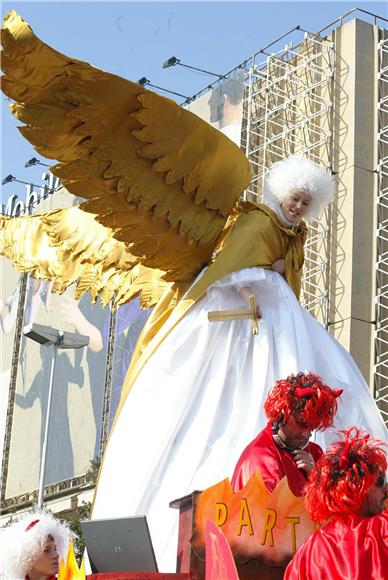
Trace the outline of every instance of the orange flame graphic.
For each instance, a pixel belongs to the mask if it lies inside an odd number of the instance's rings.
[[[85,580],[86,578],[84,565],[84,561],[82,561],[81,568],[78,568],[75,556],[73,542],[71,542],[69,546],[68,552],[65,565],[62,559],[61,561],[58,576],[58,580]]]
[[[238,493],[233,492],[230,481],[226,479],[202,492],[197,499],[195,509],[195,530],[191,542],[199,556],[204,555],[206,523],[207,519],[214,521],[221,529],[232,550],[236,562],[243,563],[251,559],[258,559],[269,565],[276,566],[285,566],[297,549],[314,531],[315,527],[304,507],[304,499],[293,495],[289,488],[286,477],[282,479],[272,493],[267,490],[258,470]]]

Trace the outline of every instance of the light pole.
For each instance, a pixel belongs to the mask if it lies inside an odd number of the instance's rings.
[[[48,396],[41,461],[39,481],[38,502],[38,508],[42,508],[43,504],[44,488],[48,441],[49,427],[51,412],[53,387],[54,385],[56,358],[58,349],[74,349],[81,348],[89,344],[89,337],[75,333],[63,331],[44,325],[34,323],[24,327],[24,335],[29,338],[40,344],[48,347],[53,346],[53,353],[50,370]]]

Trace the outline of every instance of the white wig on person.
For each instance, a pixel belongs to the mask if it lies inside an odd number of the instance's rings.
[[[271,208],[279,207],[280,203],[292,193],[299,190],[303,190],[309,193],[311,197],[311,201],[305,215],[306,220],[310,220],[316,218],[324,207],[331,201],[335,190],[335,185],[332,178],[326,170],[309,159],[300,158],[292,156],[273,164],[266,176],[264,181],[263,202]]]
[[[1,550],[0,561],[0,576],[1,580],[24,580],[37,556],[43,552],[45,544],[49,537],[52,536],[56,544],[59,555],[65,561],[70,540],[75,536],[66,524],[61,522],[50,513],[42,510],[38,510],[22,516],[17,521],[2,529],[0,535]]]

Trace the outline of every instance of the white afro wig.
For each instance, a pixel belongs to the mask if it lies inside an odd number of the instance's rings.
[[[328,204],[332,199],[335,189],[335,185],[330,175],[326,170],[310,160],[292,156],[273,164],[270,170],[265,177],[264,183],[263,202],[271,208],[279,207],[280,203],[289,195],[298,190],[304,190],[311,195],[311,201],[305,215],[306,220],[310,220],[316,218],[320,213],[324,206]]]
[[[74,536],[68,526],[57,519],[50,513],[45,511],[34,511],[23,516],[15,522],[8,526],[0,530],[1,555],[0,556],[0,578],[3,580],[15,580],[24,579],[35,559],[43,550],[49,535],[53,537],[56,543],[58,552],[62,559],[66,560],[68,548],[70,541]]]

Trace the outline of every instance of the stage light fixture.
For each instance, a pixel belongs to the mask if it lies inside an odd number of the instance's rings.
[[[37,165],[41,165],[46,167],[50,167],[51,166],[42,162],[38,159],[34,157],[33,157],[25,163],[25,168],[31,167]]]
[[[164,68],[168,68],[175,65],[180,63],[180,60],[178,59],[174,56],[171,57],[163,63],[162,67]]]
[[[26,168],[37,165],[39,162],[39,160],[34,157],[33,157],[25,163],[25,166]]]
[[[11,174],[10,174],[2,180],[2,185],[5,185],[11,182],[21,183],[22,184],[27,185],[31,185],[35,187],[35,188],[39,188],[42,186],[31,182],[27,182],[22,180],[17,179],[16,177]]]
[[[6,184],[11,182],[16,181],[16,178],[12,175],[10,174],[2,180],[2,185],[6,185]]]
[[[147,77],[141,77],[136,83],[142,86],[148,86],[162,91],[177,96],[181,97],[187,100],[190,98],[186,96],[177,92],[173,91],[157,85],[152,84],[149,79],[145,78]]]
[[[165,68],[170,68],[168,67],[179,65],[186,68],[204,73],[218,78],[219,79],[224,79],[225,77],[226,76],[222,75],[197,67],[189,65],[182,63],[179,59],[174,56],[172,56],[163,63],[162,67]]]

